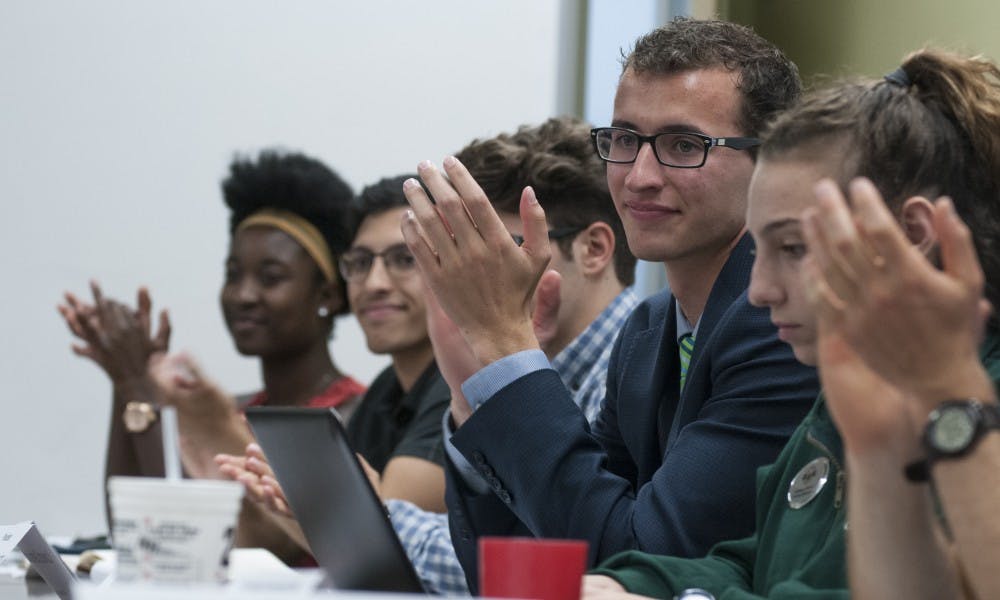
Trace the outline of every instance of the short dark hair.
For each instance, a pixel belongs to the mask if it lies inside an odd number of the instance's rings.
[[[588,226],[595,222],[604,222],[610,226],[615,236],[613,261],[616,277],[625,286],[633,284],[636,259],[629,250],[622,225],[608,190],[604,165],[591,146],[589,124],[574,118],[552,118],[537,126],[522,126],[514,133],[473,141],[456,155],[474,177],[497,210],[517,214],[522,190],[526,186],[532,186],[551,226],[555,228]],[[572,239],[564,238],[556,242],[564,256],[569,258]]]
[[[623,52],[623,76],[630,70],[637,74],[668,75],[691,70],[722,67],[738,74],[737,87],[743,98],[741,113],[738,123],[746,136],[756,136],[774,115],[792,104],[801,94],[801,83],[796,65],[775,46],[746,26],[720,20],[701,20],[679,17],[667,24],[639,38],[628,55]]]
[[[341,177],[320,161],[300,153],[285,152],[274,149],[264,149],[255,159],[244,155],[237,155],[230,164],[228,176],[221,183],[224,201],[231,211],[229,230],[231,236],[245,218],[263,208],[281,209],[297,214],[315,226],[323,236],[333,255],[339,255],[349,246],[354,230],[353,191]],[[345,283],[341,280],[342,301],[342,314],[348,312]]]
[[[842,186],[857,175],[870,178],[890,208],[897,216],[904,200],[918,194],[933,199],[945,193],[952,198],[956,211],[970,228],[985,275],[986,297],[996,306],[1000,306],[1000,107],[1000,69],[991,61],[977,57],[965,57],[939,50],[924,49],[908,56],[901,67],[903,75],[894,82],[885,79],[848,81],[809,94],[798,105],[778,117],[764,134],[761,156],[765,159],[801,158],[805,150],[809,156],[842,152],[844,157],[839,178]],[[990,326],[998,327],[995,313]]]
[[[366,218],[394,209],[402,207],[408,207],[408,202],[403,191],[403,183],[408,179],[413,179],[419,182],[418,174],[412,173],[383,178],[363,188],[358,197],[356,221],[359,225]]]

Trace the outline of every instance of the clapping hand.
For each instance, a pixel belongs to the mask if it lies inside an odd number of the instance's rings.
[[[457,159],[450,157],[443,162],[448,178],[428,162],[421,163],[417,171],[435,199],[433,203],[416,181],[407,181],[403,189],[412,208],[402,223],[404,237],[420,268],[425,281],[450,319],[457,327],[480,366],[525,349],[540,348],[532,327],[531,306],[535,288],[549,260],[550,250],[544,213],[530,187],[522,193],[520,209],[525,241],[520,247],[514,242],[479,186]]]
[[[70,346],[75,354],[92,359],[105,371],[115,384],[122,384],[145,376],[150,358],[165,353],[168,348],[171,329],[169,316],[166,310],[161,310],[156,335],[151,335],[152,303],[148,290],[142,286],[137,292],[137,307],[135,311],[121,302],[105,298],[99,285],[95,282],[90,283],[94,304],[87,304],[68,291],[64,297],[66,303],[56,306],[73,335],[84,343]]]
[[[248,498],[263,506],[276,515],[294,519],[294,515],[289,507],[283,491],[259,445],[255,443],[251,443],[246,446],[245,455],[241,456],[222,454],[216,455],[215,460],[220,472],[228,478],[243,484]]]
[[[821,182],[816,189],[818,204],[804,213],[804,230],[810,254],[810,296],[818,316],[820,333],[819,352],[823,384],[839,422],[852,411],[855,415],[859,433],[895,418],[899,423],[900,411],[908,411],[915,425],[923,426],[927,413],[939,402],[958,393],[956,381],[980,382],[982,378],[977,349],[989,307],[983,297],[983,277],[968,228],[959,220],[949,199],[941,199],[933,204],[919,197],[909,201],[926,205],[927,220],[940,246],[941,269],[936,268],[922,251],[909,240],[871,182],[860,178],[850,184],[850,205],[832,181]],[[847,426],[843,433],[850,444],[853,427]],[[852,410],[836,411],[841,403]]]

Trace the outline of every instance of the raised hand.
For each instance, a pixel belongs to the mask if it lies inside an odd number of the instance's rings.
[[[807,243],[815,264],[812,281],[812,296],[822,324],[839,335],[875,373],[910,396],[928,402],[918,410],[920,422],[937,402],[964,392],[954,385],[963,380],[974,381],[978,390],[982,379],[977,350],[988,305],[983,301],[983,279],[969,231],[956,215],[949,199],[941,199],[931,206],[933,229],[939,239],[942,268],[938,269],[908,239],[870,181],[860,179],[850,183],[850,208],[833,181],[822,181],[816,188],[818,207],[803,214]]]
[[[425,280],[444,310],[458,328],[481,366],[518,351],[540,347],[532,329],[531,304],[535,287],[549,261],[550,251],[544,214],[531,188],[525,188],[521,200],[520,213],[524,227],[525,241],[519,248],[513,241],[479,186],[457,159],[450,157],[443,162],[448,178],[427,161],[417,167],[421,177],[435,199],[433,204],[416,181],[408,181],[403,188],[412,209],[401,225],[404,237],[422,272]]]
[[[830,412],[849,452],[866,455],[871,451],[886,451],[906,456],[914,451],[916,444],[916,433],[906,417],[907,407],[903,392],[875,373],[832,326],[820,320],[817,345],[818,365],[823,389]]]
[[[220,388],[203,373],[199,365],[189,354],[183,352],[153,359],[150,366],[150,373],[162,394],[162,403],[176,407],[183,426],[183,420],[196,421],[194,427],[209,427],[212,421],[222,418],[230,418],[237,415],[234,399]]]
[[[427,324],[429,336],[433,347],[436,363],[451,392],[450,410],[456,425],[461,425],[473,412],[461,390],[461,384],[483,366],[475,357],[469,345],[455,324],[443,310],[432,291],[425,287]]]
[[[65,303],[56,306],[72,333],[84,343],[71,345],[73,352],[96,362],[117,385],[145,376],[150,357],[164,353],[168,347],[171,328],[167,310],[161,311],[156,335],[151,337],[151,300],[147,288],[140,288],[137,295],[137,309],[133,309],[120,302],[105,298],[98,283],[90,282],[94,303],[89,305],[70,293],[65,293]]]
[[[214,458],[219,453],[234,455],[242,451],[253,438],[241,414],[237,411],[235,400],[204,375],[195,361],[188,354],[181,353],[168,356],[153,358],[150,367],[150,376],[155,384],[162,403],[176,407],[177,411],[182,461],[188,474],[196,478],[218,478],[220,473]]]

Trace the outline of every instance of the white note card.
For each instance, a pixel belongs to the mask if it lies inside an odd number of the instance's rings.
[[[71,596],[71,588],[75,578],[72,572],[38,530],[33,521],[29,521],[7,526],[0,525],[0,566],[4,566],[15,549],[20,551],[34,567],[46,582],[62,600],[68,600]]]

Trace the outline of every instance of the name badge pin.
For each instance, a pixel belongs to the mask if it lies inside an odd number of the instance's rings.
[[[809,462],[794,476],[789,486],[787,497],[789,505],[792,509],[800,509],[813,500],[821,491],[827,482],[829,477],[830,461],[824,457],[820,457]]]

